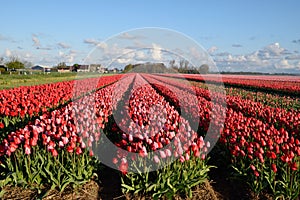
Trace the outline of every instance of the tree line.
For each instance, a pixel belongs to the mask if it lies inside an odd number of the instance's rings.
[[[205,64],[203,64],[199,67],[190,66],[189,62],[186,60],[180,60],[179,62],[179,66],[177,65],[176,64],[175,60],[171,60],[168,67],[164,66],[166,65],[162,63],[150,63],[130,64],[126,65],[123,71],[125,73],[131,72],[156,73],[174,73],[195,74],[205,74],[209,73],[209,65]]]

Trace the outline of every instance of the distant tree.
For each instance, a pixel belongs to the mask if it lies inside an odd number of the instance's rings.
[[[57,66],[53,66],[50,70],[52,72],[58,72],[58,67]]]
[[[126,73],[132,70],[133,69],[133,65],[131,64],[127,64],[129,65],[126,65],[123,71],[123,73]]]
[[[10,61],[6,62],[5,64],[8,69],[23,69],[25,67],[24,63],[20,61],[17,57],[12,57],[11,56]]]
[[[28,61],[24,61],[24,66],[25,68],[29,68],[33,66],[32,62]]]
[[[179,61],[179,67],[177,71],[180,73],[194,73],[193,70],[193,68],[189,65],[189,61],[184,59],[183,59]]]
[[[189,61],[188,60],[184,60],[183,65],[184,69],[186,69],[186,71],[189,67]]]
[[[170,61],[169,64],[170,68],[174,68],[175,66],[175,60],[174,59]]]
[[[77,63],[73,65],[73,67],[72,71],[77,72],[79,68],[79,65]]]
[[[201,74],[205,74],[209,73],[209,65],[205,64],[202,64],[199,69],[199,71]]]
[[[63,69],[67,67],[66,63],[64,62],[62,62],[57,65],[57,69]]]
[[[179,68],[182,69],[184,68],[185,61],[184,60],[180,60],[179,63]]]

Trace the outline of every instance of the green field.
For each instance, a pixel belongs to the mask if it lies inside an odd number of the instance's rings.
[[[36,74],[28,75],[20,74],[22,75],[14,74],[11,75],[7,74],[1,74],[0,77],[0,90],[5,89],[13,88],[23,86],[37,85],[42,84],[58,82],[71,80],[78,79],[86,78],[103,76],[112,75],[112,74],[87,73],[61,73],[54,72],[47,74]]]

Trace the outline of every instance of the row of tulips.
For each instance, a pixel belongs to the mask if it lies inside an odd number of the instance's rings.
[[[172,154],[184,161],[183,153],[188,151],[191,145],[196,145],[193,149],[198,156],[200,156],[199,146],[204,147],[203,138],[199,138],[196,132],[192,130],[188,121],[181,117],[177,111],[160,95],[139,75],[137,75],[135,80],[130,98],[126,100],[125,105],[129,104],[127,105],[122,112],[122,118],[118,123],[113,125],[113,129],[115,130],[115,134],[119,135],[119,141],[115,141],[115,145],[130,152],[136,153],[143,157],[147,156],[149,151],[154,153],[153,161],[158,163],[157,156],[161,159],[161,154],[171,155]],[[124,169],[123,165],[125,160],[123,156],[124,151],[120,151],[114,161],[116,163],[121,163],[120,168]],[[172,141],[176,141],[174,145],[169,145]],[[126,173],[126,169],[122,172]],[[167,149],[162,149],[167,146]]]
[[[82,97],[56,110],[44,112],[42,115],[24,127],[12,132],[4,139],[0,145],[1,172],[0,177],[4,179],[0,181],[0,185],[10,184],[21,185],[26,187],[54,189],[56,187],[62,191],[66,186],[81,184],[89,180],[93,177],[98,165],[94,157],[92,157],[94,153],[92,148],[99,139],[100,141],[101,131],[108,120],[108,117],[116,106],[116,99],[120,99],[133,80],[133,76],[128,76],[121,79],[117,82],[88,95]]]
[[[265,76],[258,78],[252,77],[250,76],[246,76],[239,78],[234,77],[230,76],[222,75],[220,79],[218,75],[198,75],[188,74],[184,75],[180,74],[165,74],[164,76],[180,78],[183,78],[188,80],[204,82],[209,83],[221,83],[230,86],[237,87],[235,86],[243,87],[247,87],[260,90],[270,91],[270,92],[274,91],[291,94],[294,95],[299,95],[300,93],[300,82],[296,80],[289,80],[286,78],[279,77],[281,78],[279,79],[275,77],[270,79],[269,76]]]
[[[239,96],[243,98],[244,99],[248,99],[263,104],[264,106],[268,106],[276,108],[280,108],[289,110],[293,110],[300,111],[300,103],[299,98],[294,97],[290,96],[267,93],[261,92],[255,92],[238,88],[226,88],[226,93],[231,96]]]
[[[274,108],[269,106],[265,106],[261,103],[246,99],[239,96],[234,96],[226,95],[226,101],[227,107],[232,109],[237,112],[241,112],[245,115],[251,117],[257,118],[266,123],[273,124],[278,130],[282,128],[294,135],[299,135],[300,125],[300,112],[295,110],[291,110],[289,111],[285,109],[279,108]],[[178,84],[178,81],[162,77],[163,78],[157,77],[155,78],[159,80],[169,84],[174,85],[183,89],[192,92],[190,93],[195,93],[199,96],[203,97],[209,101],[214,97],[219,98],[217,92],[216,94],[213,90],[211,91],[197,87],[193,87],[185,82],[182,82],[182,84]],[[212,101],[216,101],[215,99]]]
[[[228,88],[225,88],[226,94],[232,96],[238,96],[242,98],[261,103],[265,106],[268,106],[276,108],[280,108],[290,110],[294,110],[299,111],[300,107],[299,98],[291,96],[292,95],[285,95],[275,94],[258,91],[253,91],[241,88],[230,87],[226,87]],[[202,82],[196,81],[188,81],[191,85],[205,89],[212,88],[216,88],[220,87],[218,85],[210,84],[206,84]],[[177,82],[178,81],[184,82],[184,80],[178,80],[177,78]]]
[[[10,124],[15,126],[15,124],[25,120],[23,118],[29,118],[40,115],[41,113],[46,112],[50,109],[53,109],[71,100],[72,98],[75,99],[91,91],[104,86],[112,83],[120,79],[122,75],[116,75],[114,76],[109,76],[98,78],[93,78],[69,81],[47,84],[32,86],[26,86],[5,90],[0,90],[0,130],[6,127]]]
[[[104,124],[108,121],[108,118],[117,102],[114,101],[113,94],[117,94],[122,96],[129,86],[132,81],[132,76],[121,80],[114,84],[101,89],[89,95],[87,95],[59,109],[44,113],[33,122],[29,122],[29,124],[22,128],[10,133],[3,141],[0,147],[1,147],[0,156],[7,155],[9,156],[22,145],[26,154],[30,154],[30,148],[37,145],[39,140],[41,140],[43,145],[55,156],[58,150],[53,147],[61,148],[66,147],[67,151],[72,152],[76,146],[85,147],[86,145],[81,138],[89,138],[88,143],[90,147],[94,139],[99,140],[99,135],[95,132],[99,132],[99,128],[104,128]],[[77,152],[81,152],[81,148],[77,148]],[[88,134],[90,133],[93,133],[97,135]],[[117,88],[118,92],[114,92]]]
[[[137,74],[128,98],[124,98],[118,114],[123,117],[119,120],[115,115],[115,122],[112,126],[112,130],[109,136],[117,147],[119,147],[112,162],[116,165],[123,174],[122,179],[122,186],[124,191],[145,194],[151,193],[153,197],[158,198],[164,195],[171,196],[177,193],[185,193],[191,197],[191,187],[203,182],[207,176],[209,168],[206,164],[206,153],[211,143],[203,141],[203,137],[199,137],[196,132],[192,130],[187,120],[180,116],[178,112],[160,95],[156,91],[144,78]],[[194,165],[194,171],[191,171],[189,167]],[[182,171],[187,171],[183,178]],[[173,169],[178,171],[171,171]]]
[[[261,192],[263,190],[271,190],[276,197],[283,196],[291,198],[295,198],[299,193],[300,188],[299,184],[294,184],[295,181],[299,182],[300,147],[299,136],[299,129],[289,132],[283,128],[276,129],[274,124],[270,121],[257,119],[255,116],[248,116],[232,107],[226,108],[226,119],[224,125],[224,130],[221,134],[220,143],[225,145],[225,149],[232,159],[233,165],[238,172],[246,176],[253,191]],[[177,90],[173,87],[176,83],[172,83],[173,86],[167,85],[163,86],[160,82],[155,82],[162,87],[155,87],[160,90],[163,94],[171,99],[177,98],[180,102],[188,101],[184,105],[180,104],[180,108],[184,108],[189,103],[195,107],[195,103],[190,96],[195,88],[187,86],[177,82]],[[199,100],[197,104],[202,105],[204,100],[198,90],[196,93]],[[196,113],[190,112],[196,120],[200,118]],[[175,93],[165,92],[168,90],[164,88],[165,86]],[[155,75],[156,80],[162,80]],[[248,105],[243,104],[244,107]],[[252,174],[249,176],[246,174]]]
[[[234,102],[235,106],[232,105],[233,103],[228,100],[232,100],[227,96],[227,116],[229,112],[230,113],[236,113],[240,115],[245,117],[247,116],[251,119],[257,120],[256,124],[257,123],[260,124],[263,129],[265,130],[267,126],[271,125],[272,129],[272,130],[268,132],[274,133],[274,131],[281,132],[285,133],[287,136],[293,138],[292,141],[296,140],[294,139],[299,139],[299,122],[298,117],[299,113],[295,112],[296,115],[292,117],[288,117],[289,116],[285,110],[280,109],[274,110],[276,109],[269,111],[271,110],[266,109],[266,113],[272,112],[274,114],[272,115],[265,115],[261,114],[261,115],[257,114],[256,116],[253,111],[253,116],[249,116],[247,115],[251,115],[251,110],[244,107],[253,107],[253,103],[248,103],[251,106],[247,106],[247,103],[241,103],[237,106],[236,105],[239,99],[235,101]],[[284,115],[288,115],[287,116],[287,118],[292,120],[289,124],[289,122],[285,123],[285,125],[292,124],[296,124],[296,128],[288,128],[288,131],[282,127],[278,129],[278,130],[274,128],[276,124],[276,119],[277,119],[281,121],[285,120]],[[187,85],[183,86],[183,84],[179,85],[178,86],[178,87],[186,89],[184,91],[192,91],[192,89],[197,89],[192,87],[188,90],[187,89]],[[202,97],[203,96],[207,95],[207,91],[202,92],[198,92],[201,90],[197,90],[196,94]],[[239,127],[243,127],[244,123],[240,123]],[[265,108],[261,107],[260,108],[256,110],[265,110],[263,109]],[[260,118],[267,118],[262,120],[260,119],[256,119],[257,117]],[[247,109],[243,111],[242,113],[240,109]],[[228,105],[228,101],[231,104],[231,105]],[[239,123],[235,123],[238,125]],[[235,108],[238,107],[238,109]],[[265,123],[262,122],[265,121]],[[256,129],[259,130],[261,129]]]
[[[192,89],[182,84],[179,85],[184,87],[184,89],[179,87],[178,84],[169,84],[165,81],[162,81],[161,77],[145,75],[146,79],[158,90],[171,101],[176,100],[175,107],[182,109],[181,114],[187,118],[188,118],[193,129],[198,131],[200,134],[205,135],[210,127],[212,127],[210,134],[215,136],[219,135],[219,131],[223,126],[225,114],[225,110],[224,105],[226,96],[219,94],[218,98],[214,98],[215,101],[209,101],[201,96],[196,94]]]

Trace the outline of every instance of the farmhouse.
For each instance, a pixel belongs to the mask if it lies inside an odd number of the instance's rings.
[[[61,66],[57,68],[58,72],[63,73],[69,72],[72,71],[71,67],[69,66],[65,66],[63,67]]]
[[[37,65],[33,66],[31,69],[36,71],[49,72],[51,71],[51,68],[47,66]]]
[[[89,72],[89,65],[78,65],[77,72]]]
[[[90,67],[90,72],[93,72],[106,73],[108,72],[108,68],[105,67],[100,64],[91,64],[89,65]]]

